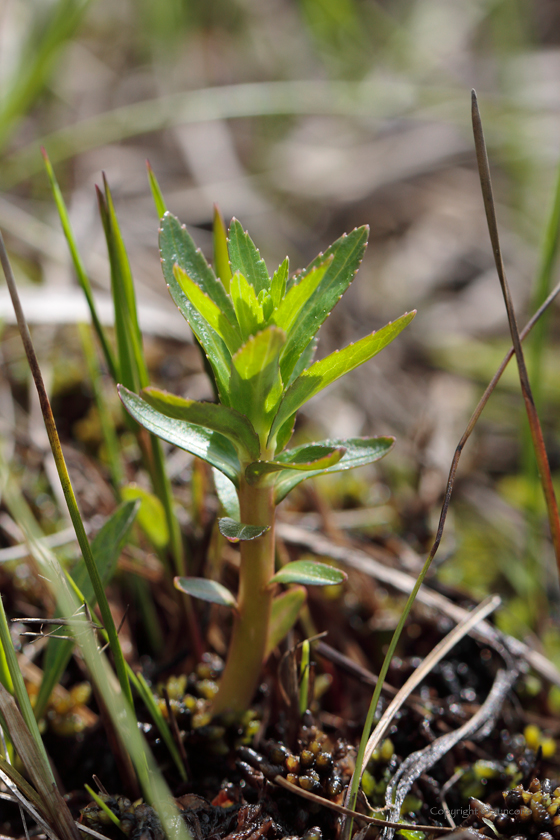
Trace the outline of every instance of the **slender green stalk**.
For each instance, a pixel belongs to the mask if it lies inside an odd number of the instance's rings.
[[[47,173],[61,222],[64,234],[67,241],[75,271],[80,285],[84,293],[90,312],[93,325],[102,348],[105,360],[111,377],[116,381],[118,377],[114,354],[98,315],[89,278],[86,271],[78,249],[63,196],[56,178],[50,161],[46,151],[42,148],[42,152]]]
[[[252,486],[243,479],[239,492],[241,521],[254,526],[268,526],[269,530],[260,537],[240,542],[241,558],[237,613],[234,617],[233,631],[226,663],[219,690],[213,705],[213,713],[218,714],[227,710],[239,713],[249,707],[265,658],[272,601],[272,590],[269,583],[274,573],[274,517],[275,513],[274,488],[268,479]]]
[[[476,94],[473,89],[472,94],[472,121],[480,180],[489,233],[497,271],[502,291],[518,368],[521,389],[525,405],[547,509],[551,533],[558,569],[560,576],[560,518],[545,445],[542,431],[530,385],[510,291],[505,272],[500,246],[489,165],[482,125]]]
[[[0,258],[12,301],[29,365],[34,379],[49,440],[69,512],[98,603],[104,625],[108,634],[110,647],[113,655],[117,674],[123,693],[132,707],[133,701],[126,671],[126,667],[116,628],[85,530],[71,483],[51,407],[31,338],[19,298],[15,281],[2,236],[0,232]]]

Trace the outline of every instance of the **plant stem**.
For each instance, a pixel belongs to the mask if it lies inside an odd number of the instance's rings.
[[[273,486],[264,482],[251,486],[242,479],[239,494],[241,521],[245,524],[269,526],[269,530],[261,537],[241,542],[241,559],[238,604],[226,666],[220,684],[220,688],[213,705],[213,715],[227,711],[242,712],[249,706],[258,683],[265,655],[268,635],[273,591],[267,586],[274,573],[274,524],[275,506]]]

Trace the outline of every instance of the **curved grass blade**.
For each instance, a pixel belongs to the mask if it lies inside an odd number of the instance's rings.
[[[185,399],[160,389],[151,386],[142,390],[142,397],[157,410],[169,417],[188,422],[218,432],[226,437],[234,444],[240,455],[254,459],[259,457],[260,447],[258,438],[249,420],[237,411],[218,404]]]
[[[261,476],[266,474],[285,470],[314,471],[322,471],[338,463],[346,452],[346,448],[342,446],[336,447],[313,444],[299,448],[293,458],[287,457],[279,458],[275,461],[258,461],[251,464],[245,469],[245,475],[250,485],[256,483]],[[281,453],[285,455],[290,453]]]
[[[228,251],[233,274],[240,272],[253,287],[257,295],[263,290],[269,291],[271,283],[265,263],[249,235],[243,228],[239,221],[234,218],[231,222],[228,237]]]
[[[96,187],[99,209],[106,240],[111,270],[111,289],[113,298],[116,336],[117,341],[119,377],[128,387],[138,390],[148,384],[148,375],[142,351],[142,340],[137,318],[136,304],[131,271],[115,212],[109,188],[104,176],[105,195]]]
[[[159,551],[163,551],[168,546],[170,539],[170,534],[164,508],[159,498],[135,483],[131,483],[121,488],[121,497],[127,501],[137,501],[140,505],[137,516],[138,524],[154,548]]]
[[[149,431],[166,441],[195,455],[220,470],[237,486],[240,469],[239,461],[233,444],[222,435],[187,422],[168,417],[155,409],[145,400],[128,390],[123,386],[119,386],[118,391],[125,408],[137,422]]]
[[[371,438],[355,438],[323,441],[323,445],[345,448],[346,452],[338,462],[327,469],[305,472],[299,472],[288,470],[281,472],[276,480],[275,495],[277,504],[283,500],[290,490],[302,481],[313,476],[356,468],[376,461],[382,458],[393,448],[395,441],[394,437],[373,437]],[[309,445],[304,445],[288,452],[295,453]]]
[[[560,516],[541,426],[531,390],[510,291],[502,259],[489,165],[476,93],[472,90],[472,117],[474,137],[482,192],[489,233],[497,271],[502,291],[518,368],[521,389],[525,405],[547,508],[548,517],[558,570],[560,576]]]
[[[187,782],[187,775],[185,767],[174,739],[168,724],[155,700],[151,690],[142,673],[135,673],[129,668],[129,674],[131,682],[147,709],[171,755],[182,780]]]
[[[364,254],[367,241],[368,227],[361,227],[338,239],[322,254],[318,255],[307,268],[304,275],[325,262],[332,256],[333,258],[319,285],[309,299],[305,311],[297,325],[290,335],[283,352],[281,363],[281,373],[283,382],[288,382],[292,372],[299,358],[324,321],[351,283],[358,269]]]
[[[269,441],[285,421],[293,415],[302,405],[328,385],[373,357],[388,345],[414,318],[416,311],[405,314],[393,322],[389,322],[385,327],[342,349],[334,352],[325,358],[315,363],[301,374],[288,389],[281,403],[270,432]]]

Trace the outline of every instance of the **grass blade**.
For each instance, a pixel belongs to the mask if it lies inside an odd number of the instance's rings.
[[[124,658],[111,612],[85,530],[73,490],[57,431],[51,407],[29,331],[20,302],[12,270],[8,258],[3,239],[0,232],[0,258],[14,308],[23,344],[36,387],[50,444],[70,516],[100,609],[103,622],[108,634],[110,647],[114,658],[115,666],[123,693],[132,707],[132,696],[126,672]]]
[[[116,381],[118,377],[115,359],[106,334],[98,316],[89,279],[79,253],[63,196],[46,151],[43,147],[42,152],[49,181],[64,233],[67,241],[77,278],[86,298],[90,311],[93,325],[101,345],[106,363],[112,378]]]
[[[542,431],[530,385],[510,291],[506,276],[501,252],[488,159],[476,93],[472,90],[472,123],[482,192],[489,233],[496,267],[505,303],[512,341],[517,361],[520,383],[546,503],[551,533],[558,570],[560,576],[560,517]]]

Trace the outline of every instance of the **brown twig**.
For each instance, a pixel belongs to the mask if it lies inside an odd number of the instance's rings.
[[[551,533],[558,569],[560,576],[560,518],[541,426],[531,390],[511,295],[504,268],[499,238],[488,158],[476,93],[472,90],[472,116],[473,130],[482,194],[495,263],[505,303],[512,341],[516,357],[522,393],[526,408],[533,445],[545,497]]]
[[[274,778],[274,782],[289,791],[321,806],[327,808],[336,812],[370,824],[388,828],[405,829],[435,833],[448,834],[455,830],[453,829],[441,826],[429,826],[392,822],[368,816],[330,801],[290,783],[283,777],[278,775]]]

